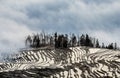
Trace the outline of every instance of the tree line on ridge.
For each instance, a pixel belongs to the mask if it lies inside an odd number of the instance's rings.
[[[48,34],[50,35],[43,33],[45,32],[38,34],[31,35],[33,36],[30,35],[29,34],[25,40],[25,45],[28,47],[32,48],[36,48],[50,46],[57,48],[66,48],[70,47],[83,46],[89,47],[100,48],[115,49],[117,49],[117,43],[110,43],[109,45],[105,45],[103,42],[102,45],[100,45],[99,40],[90,36],[87,34],[86,35],[82,34],[81,36],[77,36],[74,34],[69,35],[67,34],[59,34],[56,32],[52,35]]]

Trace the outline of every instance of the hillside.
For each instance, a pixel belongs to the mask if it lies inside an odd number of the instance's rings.
[[[50,78],[119,78],[120,76],[120,51],[111,50],[107,49],[94,48],[78,47],[71,47],[68,49],[43,49],[37,48],[39,49],[24,50],[20,51],[20,53],[15,55],[11,58],[8,59],[7,62],[3,63],[0,64],[0,77],[5,78],[47,78],[45,77]]]

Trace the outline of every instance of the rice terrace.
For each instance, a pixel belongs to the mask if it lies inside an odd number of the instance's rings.
[[[120,78],[120,0],[0,0],[0,78]]]

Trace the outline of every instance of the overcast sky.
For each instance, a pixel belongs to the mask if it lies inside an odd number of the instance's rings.
[[[78,34],[82,34],[82,33],[86,34],[87,33],[94,37],[99,38],[100,41],[103,42],[107,43],[112,42],[118,42],[116,43],[120,44],[120,34],[119,36],[120,28],[120,0],[0,0],[0,53],[6,52],[8,53],[12,50],[13,52],[16,48],[17,49],[24,47],[24,42],[25,36],[32,33],[39,32],[42,30],[46,31],[48,33],[53,32],[68,33],[72,32]]]

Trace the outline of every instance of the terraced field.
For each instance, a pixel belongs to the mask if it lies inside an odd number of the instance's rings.
[[[120,78],[120,51],[117,51],[105,49],[94,48],[76,47],[72,47],[74,48],[64,49],[40,49],[24,50],[20,52],[20,53],[13,56],[7,62],[0,64],[0,78]]]

